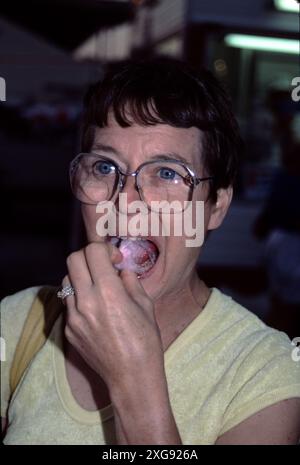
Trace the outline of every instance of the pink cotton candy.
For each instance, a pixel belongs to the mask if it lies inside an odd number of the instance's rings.
[[[118,246],[123,256],[123,260],[114,266],[119,270],[127,269],[133,271],[139,275],[141,275],[149,270],[153,267],[157,260],[158,256],[158,250],[156,246],[151,241],[147,240],[138,240],[124,239],[112,238],[111,243]]]

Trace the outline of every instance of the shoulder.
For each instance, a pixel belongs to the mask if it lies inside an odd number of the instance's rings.
[[[34,300],[42,286],[34,286],[36,287],[31,287],[8,296],[2,299],[0,303],[1,321],[1,331],[16,334],[21,331],[29,311]]]
[[[266,325],[259,317],[219,290],[214,287],[212,294],[212,302],[210,310],[212,314],[211,322],[210,326],[212,327],[215,334],[225,332],[230,339],[243,347],[245,346],[249,347],[249,344],[255,346],[260,341],[266,337],[271,340],[281,341],[282,345],[286,345],[290,348],[291,342],[287,335]]]
[[[5,297],[0,303],[1,329],[1,335],[3,344],[5,348],[5,366],[9,365],[12,361],[14,352],[17,344],[22,332],[23,327],[33,302],[42,287],[43,286],[36,286],[18,292],[12,295]],[[0,365],[3,365],[2,361]]]
[[[284,400],[300,397],[300,357],[294,352],[299,351],[286,334],[269,327],[255,315],[229,297],[217,290],[214,290],[216,307],[214,310],[211,325],[213,325],[215,339],[221,338],[222,342],[221,346],[224,350],[220,356],[226,370],[226,379],[228,384],[227,397],[228,405],[224,414],[223,432],[264,408]]]
[[[12,361],[16,347],[21,335],[24,325],[33,303],[37,297],[43,306],[47,305],[50,299],[54,294],[56,297],[56,290],[58,289],[51,286],[34,286],[36,287],[31,287],[4,298],[0,304],[1,326],[1,336],[5,346],[5,350],[6,366]]]
[[[1,306],[1,311],[5,308],[9,307],[14,308],[21,305],[26,307],[26,303],[32,303],[33,299],[34,299],[38,292],[43,286],[34,286],[22,290],[15,293],[7,296],[2,299],[0,304]]]
[[[16,318],[19,320],[23,318],[25,319],[34,299],[37,295],[42,286],[35,286],[20,291],[12,295],[7,296],[1,300],[0,305],[1,315],[1,319],[12,318]]]
[[[0,304],[1,328],[1,416],[5,418],[10,395],[10,388],[9,383],[10,371],[15,351],[26,319],[34,300],[42,286],[37,286],[35,287],[31,287],[4,298]]]
[[[239,357],[240,361],[244,359],[246,363],[257,367],[269,360],[284,356],[291,362],[291,366],[295,367],[292,356],[292,352],[295,347],[287,335],[283,332],[274,329],[266,325],[261,319],[228,296],[214,288],[214,309],[211,327],[213,327],[214,337],[218,337],[223,334],[226,338],[232,350],[231,357]]]

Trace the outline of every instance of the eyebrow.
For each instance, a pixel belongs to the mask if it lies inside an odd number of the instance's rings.
[[[99,143],[95,143],[94,145],[93,143],[91,150],[97,150],[109,153],[112,153],[121,157],[122,157],[121,153],[113,147],[108,145],[106,145]]]
[[[177,153],[173,152],[169,152],[171,153],[163,153],[157,154],[150,156],[149,160],[176,160],[191,166],[191,163],[182,156]],[[122,154],[117,150],[114,147],[107,145],[99,143],[95,143],[92,147],[92,151],[97,150],[108,153],[111,153],[118,156],[122,159],[124,160],[124,158]]]
[[[150,157],[151,159],[156,160],[173,160],[180,161],[185,164],[187,165],[191,165],[191,162],[190,162],[180,155],[176,153],[170,152],[172,153],[163,153],[154,155]]]

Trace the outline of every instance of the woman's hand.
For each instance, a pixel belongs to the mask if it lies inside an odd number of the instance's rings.
[[[63,281],[63,286],[70,284],[75,288],[75,295],[66,297],[67,311],[65,333],[67,340],[72,344],[82,357],[104,381],[108,388],[114,411],[117,442],[121,444],[180,444],[180,438],[170,404],[164,366],[163,348],[159,330],[155,317],[153,303],[145,292],[135,273],[124,269],[119,276],[113,264],[121,261],[122,255],[118,249],[108,243],[92,243],[83,249],[70,255],[67,260],[68,274]]]
[[[63,281],[63,286],[70,284],[75,288],[75,295],[66,298],[67,310],[65,333],[67,340],[73,345],[83,358],[106,383],[110,391],[117,386],[128,387],[133,380],[138,380],[145,371],[161,372],[163,364],[163,350],[159,330],[155,319],[153,303],[147,295],[135,273],[125,270],[119,275],[112,265],[122,260],[122,255],[117,248],[107,243],[91,243],[85,248],[70,255],[67,260],[68,274]]]

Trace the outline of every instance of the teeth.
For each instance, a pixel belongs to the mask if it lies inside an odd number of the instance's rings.
[[[143,240],[143,238],[141,237],[130,237],[122,236],[118,236],[117,239],[120,240],[130,240],[134,241],[139,240]]]
[[[142,237],[138,236],[133,237],[121,236],[115,236],[109,238],[109,242],[114,245],[118,247],[119,247],[122,241],[124,241],[128,240],[133,242],[134,241],[145,241],[146,239]]]

